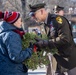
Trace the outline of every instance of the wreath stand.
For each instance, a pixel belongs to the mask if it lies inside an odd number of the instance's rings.
[[[46,75],[59,75],[61,74],[55,73],[55,70],[53,68],[53,55],[50,53],[47,54],[47,55],[50,62],[49,66],[48,64]],[[69,75],[66,71],[64,74],[65,75]]]

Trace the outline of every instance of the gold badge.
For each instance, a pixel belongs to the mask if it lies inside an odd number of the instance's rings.
[[[61,17],[57,17],[56,20],[58,23],[62,24],[62,18]]]

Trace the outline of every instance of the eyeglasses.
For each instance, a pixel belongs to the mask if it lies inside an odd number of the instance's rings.
[[[35,13],[34,12],[30,12],[29,14],[31,17],[35,17]]]

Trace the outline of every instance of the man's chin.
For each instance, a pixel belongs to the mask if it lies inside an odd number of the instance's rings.
[[[43,21],[37,20],[35,21],[38,23],[42,22]]]

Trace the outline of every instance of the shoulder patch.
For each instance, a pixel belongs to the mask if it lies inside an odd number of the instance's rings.
[[[63,22],[62,18],[58,16],[56,19],[56,21],[60,24],[64,23]]]

